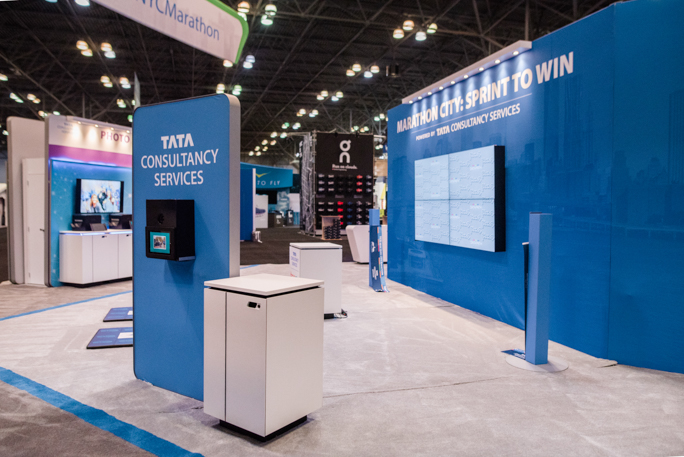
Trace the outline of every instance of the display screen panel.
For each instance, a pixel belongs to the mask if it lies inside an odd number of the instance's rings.
[[[171,240],[169,232],[150,232],[149,236],[150,238],[149,248],[151,253],[170,254],[171,248]]]
[[[495,252],[505,251],[505,229],[504,148],[500,146],[491,146],[419,160],[415,161],[415,240]]]
[[[116,181],[85,179],[79,179],[77,183],[77,212],[81,214],[96,213],[117,213],[123,211],[123,203],[122,199],[123,193],[123,181]]]

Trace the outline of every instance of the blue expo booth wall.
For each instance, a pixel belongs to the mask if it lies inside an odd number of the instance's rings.
[[[137,108],[134,115],[133,160],[134,274],[133,278],[134,334],[134,369],[137,377],[152,384],[199,400],[203,399],[203,301],[204,281],[239,275],[239,192],[240,108],[238,99],[226,94],[203,97]],[[173,261],[146,257],[145,236],[146,200],[193,200],[195,224],[195,260]]]
[[[684,185],[684,58],[672,52],[672,43],[684,43],[684,2],[643,0],[615,5],[533,42],[531,50],[412,104],[404,104],[389,111],[389,249],[388,278],[521,328],[524,318],[523,259],[522,243],[527,240],[528,212],[539,211],[553,213],[553,240],[550,339],[596,356],[613,358],[623,363],[684,373],[684,346],[680,343],[684,321]],[[415,240],[414,161],[489,145],[503,145],[506,149],[506,252],[491,253]],[[450,112],[443,104],[459,96],[467,100],[475,90],[508,77],[507,92],[497,99]],[[434,107],[445,116],[420,124],[420,113]]]
[[[50,174],[51,178],[50,207],[51,212],[50,225],[50,285],[55,286],[61,286],[60,278],[59,253],[59,231],[71,230],[72,217],[75,212],[76,192],[77,179],[93,179],[119,181],[124,181],[123,213],[131,214],[132,210],[132,175],[131,168],[110,166],[55,160],[50,160]],[[102,214],[103,222],[108,223],[109,214]]]

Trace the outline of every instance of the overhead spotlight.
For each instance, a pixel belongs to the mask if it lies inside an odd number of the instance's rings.
[[[321,95],[324,97],[328,97],[329,94],[327,90],[323,90],[322,92],[321,90]]]
[[[216,87],[216,92],[217,94],[221,94],[225,93],[225,85],[222,83],[218,83]]]
[[[45,112],[41,110],[38,112],[39,116],[40,116],[44,118],[47,116],[47,112],[46,114]]]
[[[119,82],[121,86],[125,89],[130,89],[131,87],[130,83],[127,77],[120,77]]]
[[[250,9],[250,5],[249,2],[245,1],[243,1],[239,3],[237,7],[237,11],[243,13],[249,13]]]
[[[129,114],[127,117],[128,122],[133,122],[133,116]]]
[[[502,62],[498,59],[496,59],[495,62],[495,64],[499,64]]]
[[[42,101],[38,98],[35,98],[33,101],[34,104],[38,104]]]
[[[105,86],[103,87],[112,88],[113,86],[113,84],[111,82],[108,82],[103,84]]]
[[[379,116],[375,116],[374,119],[374,121],[379,122],[380,120]]]
[[[250,151],[248,154],[249,156],[253,156],[254,155],[254,151]]]
[[[242,12],[238,12],[238,15],[244,19],[246,22],[247,20],[247,16],[246,14]]]
[[[463,77],[465,78],[463,79],[466,79],[470,76],[467,74],[466,73]]]
[[[112,59],[116,58],[116,55],[114,51],[107,51],[103,53],[106,58]]]
[[[381,113],[377,116],[382,120],[386,119],[385,118],[385,114],[383,113]]]
[[[362,68],[360,64],[358,63],[354,63],[352,66],[352,70],[357,73],[361,71]]]
[[[89,46],[86,41],[80,40],[78,40],[76,45],[77,49],[82,50],[89,49]]]
[[[306,114],[306,110],[303,108],[301,108],[298,112],[299,115],[303,115]]]
[[[283,123],[281,127],[282,129],[286,129],[290,127],[290,126],[289,122],[284,122],[286,123]]]
[[[82,55],[88,57],[92,57],[93,55],[93,51],[90,49],[84,49],[86,50],[82,50],[81,53]]]
[[[316,97],[318,101],[324,100],[324,97],[320,94],[319,93]]]
[[[479,69],[477,69],[481,72],[484,71],[484,67],[479,67]]]
[[[362,130],[364,132],[365,132],[369,131],[369,127],[368,126],[364,126]]]
[[[411,100],[410,99],[409,104],[413,104],[414,102],[415,101]]]
[[[426,39],[426,32],[421,30],[416,33],[416,41],[425,41]]]
[[[284,138],[283,139],[287,137],[287,133],[286,132],[282,132],[280,135],[280,138]]]
[[[341,91],[337,91],[335,94],[335,96],[339,98],[343,98],[344,96],[343,92]]]
[[[293,125],[293,129],[297,130],[297,129],[301,128],[301,124],[298,122]]]
[[[36,96],[33,94],[29,93],[26,98],[30,101],[32,101],[36,99]]]
[[[265,147],[264,145],[263,150],[265,153],[268,149],[268,147],[266,146]]]
[[[0,73],[0,81],[8,81],[8,79],[7,75]]]
[[[440,91],[443,90],[443,86],[440,86],[439,89]]]
[[[272,17],[266,14],[264,14],[261,18],[260,22],[261,22],[262,25],[269,26],[273,24],[273,20]]]
[[[8,131],[3,129],[2,133],[4,136],[8,136],[9,134],[9,132]]]
[[[229,60],[224,60],[223,62],[223,66],[228,68],[233,67],[233,62],[232,62]]]
[[[74,0],[74,4],[75,2],[77,5],[85,7],[90,6],[90,1],[88,0]]]
[[[513,54],[515,56],[519,55],[519,52],[518,51],[514,51]]]
[[[124,108],[126,108],[126,105],[124,100],[122,99],[117,99],[117,106],[123,109]]]
[[[278,136],[278,133],[275,131],[273,131],[270,135],[271,138],[274,138]]]
[[[254,150],[256,151],[260,151],[261,147],[260,149],[260,146],[256,146]]]
[[[273,17],[276,15],[277,9],[276,5],[275,5],[271,3],[266,5],[264,10],[267,16]]]
[[[403,30],[408,31],[412,31],[414,27],[414,22],[411,20],[405,20],[402,26]]]
[[[400,28],[398,28],[393,31],[393,38],[398,39],[404,38],[404,31]]]
[[[233,85],[232,94],[238,97],[241,93],[242,88],[241,85],[238,84],[234,86]]]
[[[370,69],[371,73],[375,74],[379,73],[380,69],[379,66],[376,65],[372,65]]]
[[[12,92],[12,93],[9,94],[9,97],[14,100],[18,98],[16,94]]]
[[[302,113],[298,111],[296,114],[297,117],[301,117],[306,113]]]
[[[432,94],[431,90],[429,93],[428,91],[428,96],[432,95]]]
[[[261,155],[261,151],[257,151],[256,154],[256,156],[260,156]]]
[[[317,109],[314,109],[310,112],[315,116],[317,116],[319,113]]]
[[[420,96],[419,95],[418,100],[422,100],[422,96]]]
[[[433,34],[437,31],[438,27],[437,24],[433,23],[432,23],[428,26],[427,31],[428,34]]]
[[[52,111],[54,112],[51,114],[58,115],[62,114],[58,111]]]
[[[333,95],[331,98],[332,101],[335,102],[339,100],[339,98],[338,97]]]
[[[51,3],[57,3],[58,0],[46,0],[46,2]]]
[[[254,56],[250,54],[245,57],[245,60],[251,63],[255,63],[255,58]]]
[[[243,63],[243,67],[246,69],[250,69],[253,68],[253,63],[252,63],[248,61],[244,61]]]
[[[353,130],[356,131],[360,130],[359,129],[359,126],[353,126]]]
[[[364,77],[367,78],[372,78],[373,76],[373,75],[370,71],[366,70],[364,73]]]
[[[351,69],[347,69],[346,71],[346,75],[350,77],[354,76],[355,74],[355,72]]]
[[[276,144],[276,140],[271,140],[269,144],[272,146]]]
[[[109,51],[113,51],[113,49],[110,43],[106,42],[102,42],[104,43],[101,43],[101,51],[105,52]]]
[[[263,139],[261,143],[262,145],[266,145],[268,144],[268,140],[264,139],[264,141]]]
[[[106,75],[102,75],[100,79],[100,82],[104,84],[110,82],[110,78]]]
[[[454,80],[452,82],[451,80],[451,85],[453,85],[457,82]]]

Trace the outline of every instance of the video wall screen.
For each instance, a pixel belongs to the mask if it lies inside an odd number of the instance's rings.
[[[505,251],[505,148],[501,146],[489,146],[481,148],[417,160],[415,164],[415,240],[495,252]]]
[[[118,213],[123,211],[122,199],[123,189],[123,181],[96,180],[88,179],[77,179],[76,199],[76,213],[80,214],[97,213]]]

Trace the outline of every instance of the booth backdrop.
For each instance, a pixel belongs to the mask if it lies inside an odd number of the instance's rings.
[[[684,88],[684,57],[672,44],[684,42],[684,2],[673,0],[641,0],[616,4],[533,42],[531,50],[412,104],[404,104],[389,111],[389,212],[389,278],[522,329],[524,316],[523,261],[522,243],[527,240],[529,211],[542,211],[554,214],[550,339],[581,351],[627,364],[684,373],[684,345],[680,343],[684,324]],[[494,253],[415,241],[414,164],[416,160],[489,145],[503,145],[506,149],[506,252]],[[507,94],[459,111],[444,109],[444,103],[484,87],[508,77]],[[420,124],[420,112],[435,107],[443,116]]]

